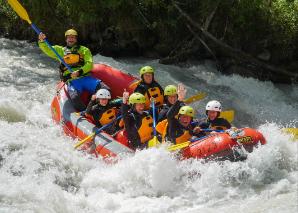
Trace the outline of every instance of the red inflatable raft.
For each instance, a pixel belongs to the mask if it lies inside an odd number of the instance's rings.
[[[228,133],[220,133],[212,134],[192,143],[181,151],[184,158],[203,158],[216,157],[233,159],[233,156],[238,157],[240,148],[235,149],[235,147],[241,147],[250,153],[257,144],[265,144],[266,142],[262,134],[254,129],[248,128],[244,128],[234,140]],[[53,120],[62,126],[65,133],[74,138],[83,139],[97,130],[94,124],[87,119],[76,112],[71,103],[67,91],[67,87],[68,86],[61,82],[57,86],[57,94],[53,99],[51,105],[51,111]],[[123,90],[125,89],[131,93],[133,88],[128,87],[138,80],[136,77],[103,64],[95,64],[91,75],[101,80],[104,82],[111,88],[113,97],[122,96]],[[133,153],[134,151],[128,147],[127,141],[119,140],[119,135],[115,138],[103,131],[94,137],[93,141],[96,146],[95,154],[103,156],[103,157],[116,156],[123,153]],[[89,94],[83,94],[82,98],[87,102]]]

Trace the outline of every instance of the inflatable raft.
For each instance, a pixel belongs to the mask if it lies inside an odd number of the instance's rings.
[[[233,138],[227,133],[222,133],[210,134],[210,135],[193,142],[181,151],[183,158],[205,158],[216,157],[233,159],[239,152],[239,146],[249,152],[253,151],[253,147],[259,144],[265,144],[266,142],[262,134],[254,129],[248,128],[244,128],[237,136]],[[53,120],[62,126],[65,133],[74,138],[83,139],[97,130],[97,127],[88,119],[76,112],[72,105],[67,92],[67,85],[61,82],[57,86],[57,94],[53,99],[51,105],[51,112]],[[132,91],[131,85],[138,80],[137,77],[131,75],[103,64],[95,64],[91,75],[101,80],[107,84],[111,89],[113,98],[122,96],[123,90],[125,89],[131,93]],[[96,147],[95,150],[95,154],[102,156],[105,158],[118,156],[119,154],[134,153],[134,151],[130,148],[129,148],[127,140],[119,134],[114,137],[102,131],[94,137],[93,141]],[[87,104],[90,94],[83,94],[82,98]]]

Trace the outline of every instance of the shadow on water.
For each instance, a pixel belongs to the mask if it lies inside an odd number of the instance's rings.
[[[4,106],[0,106],[0,120],[3,120],[11,123],[20,122],[24,122],[26,121],[26,117],[25,115],[20,113],[14,109],[9,107]]]

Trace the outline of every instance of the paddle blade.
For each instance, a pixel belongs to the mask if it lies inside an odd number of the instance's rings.
[[[129,89],[133,89],[134,90],[141,81],[142,80],[137,80],[139,81],[136,81],[132,83],[129,85]]]
[[[154,136],[153,139],[152,139],[148,141],[148,146],[149,148],[154,147],[158,147],[156,146],[160,145],[160,143],[157,138],[158,137]]]
[[[184,100],[184,103],[188,104],[201,100],[207,96],[207,94],[202,92],[199,93]]]
[[[230,123],[233,122],[234,118],[234,113],[235,115],[234,110],[230,110],[228,111],[222,111],[220,114],[220,118],[224,118],[230,122]]]
[[[168,147],[168,151],[172,151],[170,152],[185,148],[189,146],[191,142],[189,141],[185,142],[179,144],[173,145]]]
[[[76,144],[75,145],[74,147],[75,149],[79,147],[88,141],[94,136],[95,136],[96,133],[94,132],[88,136]]]
[[[298,139],[298,128],[284,128],[283,131],[287,133],[292,134],[294,137],[294,139]]]
[[[8,0],[8,3],[19,16],[26,21],[31,25],[32,22],[31,21],[27,12],[23,6],[16,0]]]

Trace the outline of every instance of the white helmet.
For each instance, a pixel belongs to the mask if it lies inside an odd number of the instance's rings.
[[[106,89],[99,89],[96,94],[96,98],[101,99],[111,99],[111,95],[109,91]]]
[[[206,111],[214,111],[221,112],[222,110],[220,102],[215,100],[211,100],[213,101],[209,101],[206,106]]]

